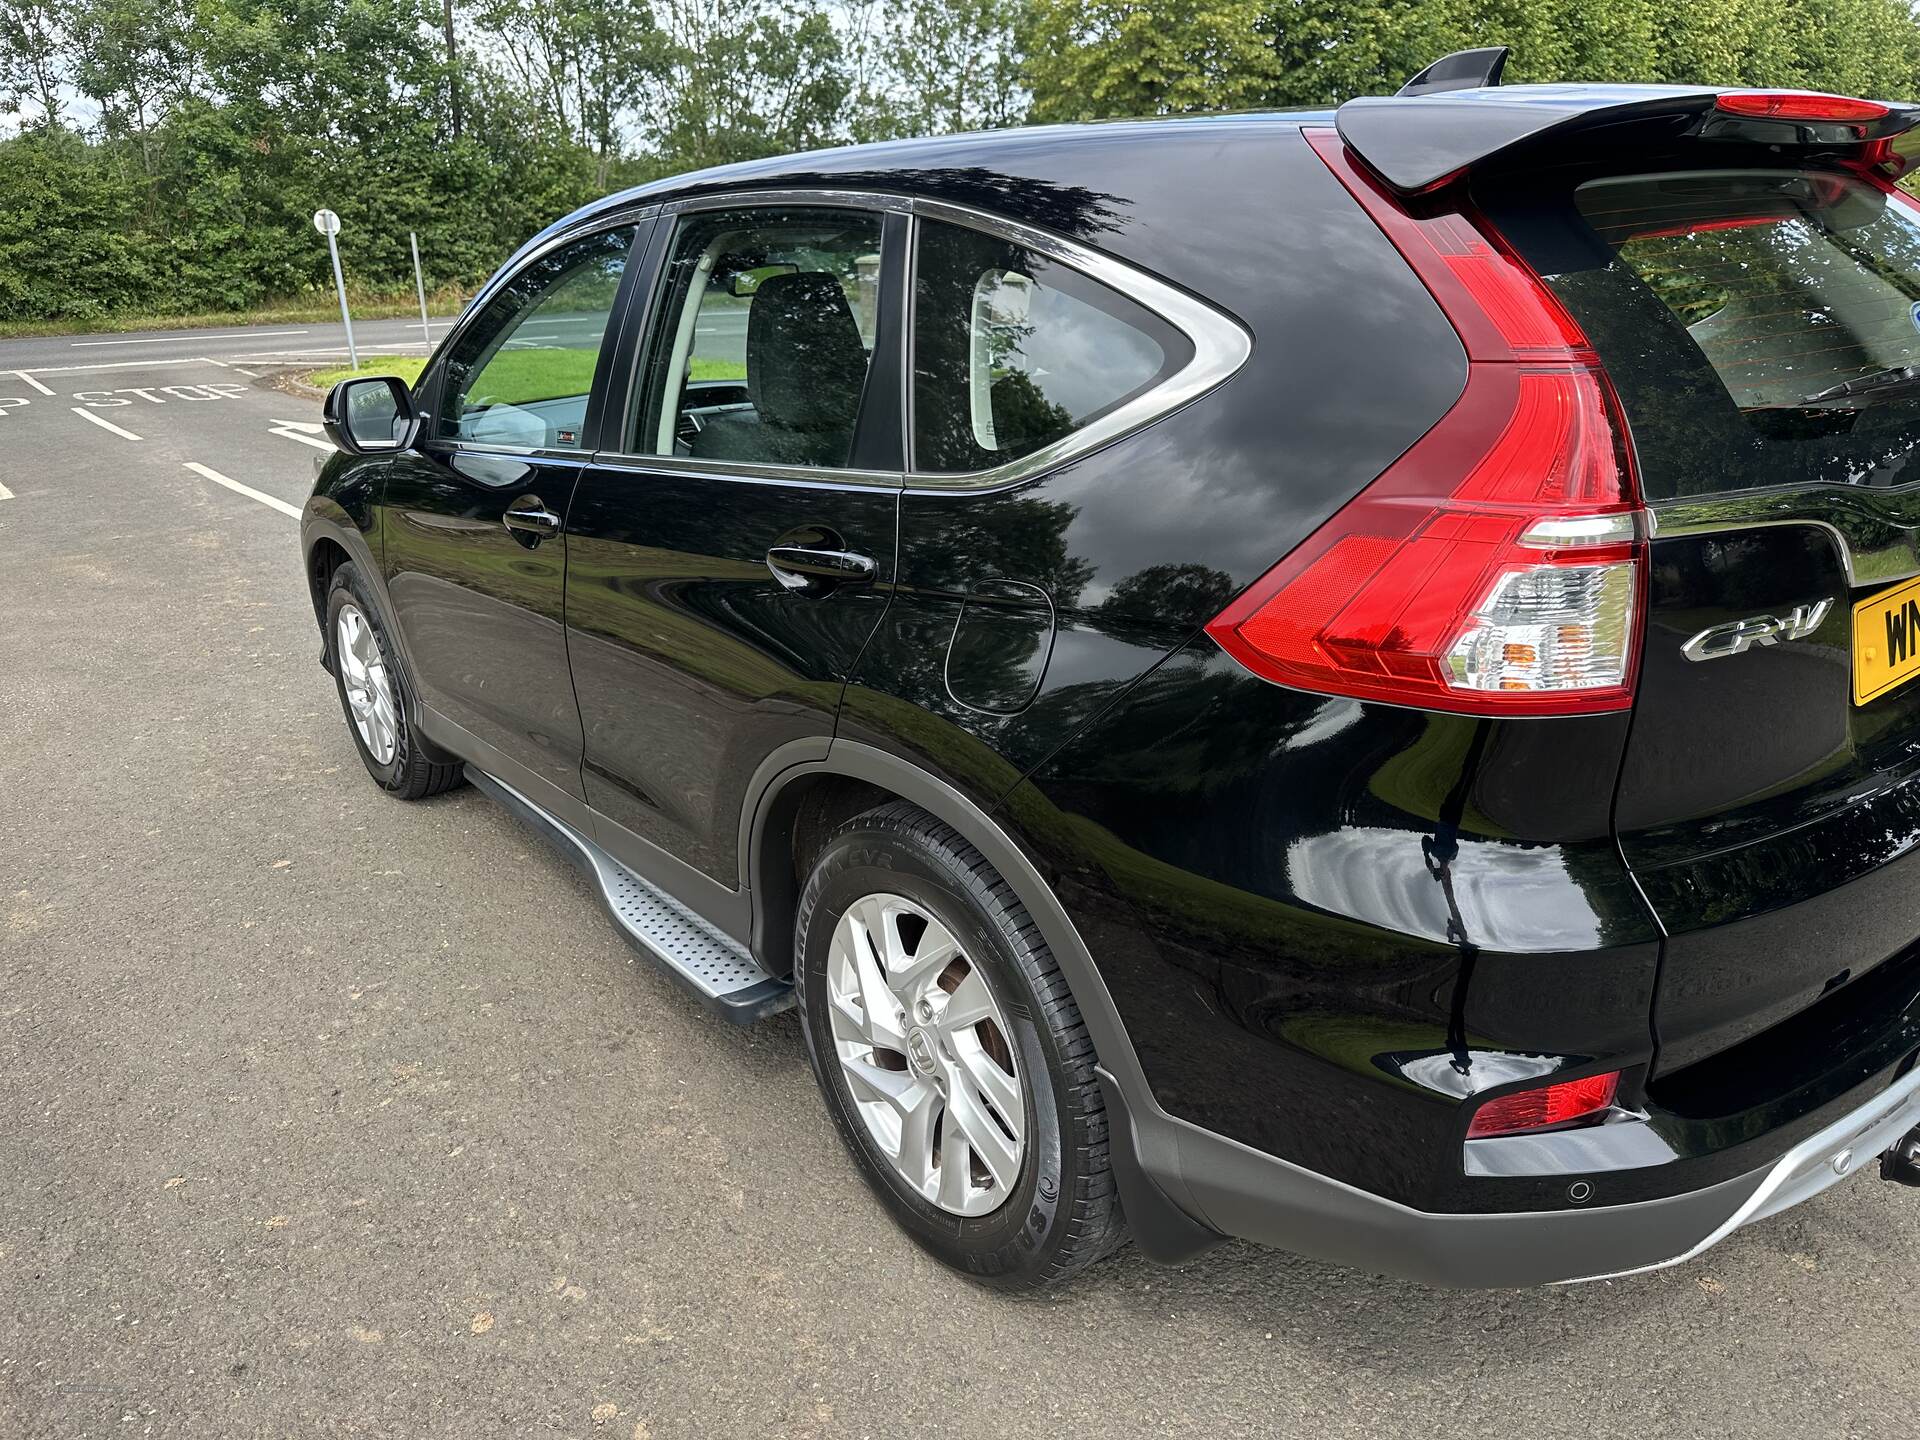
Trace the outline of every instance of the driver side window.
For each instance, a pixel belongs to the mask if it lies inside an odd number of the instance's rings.
[[[834,468],[848,465],[874,343],[879,280],[882,218],[873,212],[823,207],[697,212],[680,219],[647,352],[643,397],[632,453],[757,464]]]
[[[602,343],[631,246],[632,230],[624,228],[565,245],[534,261],[500,289],[462,336],[449,359],[438,433],[444,439],[527,449],[577,449],[583,446],[586,411]]]

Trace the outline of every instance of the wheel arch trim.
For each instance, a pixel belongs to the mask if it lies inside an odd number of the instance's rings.
[[[301,517],[301,558],[303,571],[311,588],[313,576],[312,559],[316,546],[323,540],[337,544],[358,568],[384,631],[399,651],[401,660],[400,689],[409,725],[423,740],[422,713],[424,703],[412,678],[415,669],[406,635],[397,623],[382,570],[365,535],[344,509],[328,497],[316,495],[308,500]],[[323,665],[329,665],[332,643],[324,614],[325,594],[315,595],[318,623],[323,645]]]
[[[1126,1026],[1084,939],[1033,859],[1005,827],[956,787],[897,754],[855,741],[812,738],[783,744],[762,761],[749,785],[740,829],[740,882],[750,901],[754,953],[764,961],[769,935],[770,858],[788,858],[768,828],[782,793],[804,778],[830,776],[865,782],[893,793],[953,828],[995,868],[1027,910],[1065,975],[1099,1057],[1102,1088],[1123,1101],[1123,1107],[1110,1107],[1109,1144],[1123,1204],[1139,1247],[1152,1258],[1173,1261],[1187,1258],[1222,1238],[1198,1218],[1204,1213],[1187,1193],[1174,1164],[1142,1164],[1167,1146],[1157,1144],[1160,1121],[1170,1121],[1154,1098]]]

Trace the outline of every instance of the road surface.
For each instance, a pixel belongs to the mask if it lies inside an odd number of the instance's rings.
[[[1920,1196],[1861,1177],[1679,1269],[1612,1284],[1514,1293],[1442,1293],[1236,1244],[1169,1271],[1125,1253],[1052,1298],[1011,1300],[926,1261],[871,1200],[828,1126],[790,1013],[749,1032],[718,1023],[632,955],[565,862],[470,788],[412,807],[385,798],[364,777],[323,671],[292,519],[324,450],[314,405],[262,387],[248,372],[262,342],[325,349],[324,326],[299,336],[39,340],[0,346],[0,1229],[0,1437],[141,1436],[1010,1437],[1909,1436],[1920,1405]]]

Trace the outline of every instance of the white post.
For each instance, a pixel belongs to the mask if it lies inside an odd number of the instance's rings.
[[[355,346],[336,237],[340,228],[339,218],[335,212],[323,208],[313,216],[315,228],[327,238],[351,366],[354,371],[358,370],[357,350]]]
[[[431,346],[431,337],[421,264],[417,237],[417,233],[410,231],[410,240],[416,277],[416,288],[419,301],[424,341]]]
[[[351,368],[357,372],[358,366],[357,351],[354,340],[340,260],[338,254],[336,233],[330,231],[327,237],[349,354]]]

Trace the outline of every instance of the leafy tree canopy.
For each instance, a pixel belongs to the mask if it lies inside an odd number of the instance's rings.
[[[401,290],[411,281],[407,231],[418,231],[433,282],[473,285],[527,236],[574,206],[617,187],[690,168],[829,144],[1022,123],[1326,103],[1391,90],[1438,54],[1476,44],[1511,44],[1510,80],[1660,80],[1794,86],[1890,97],[1920,92],[1920,26],[1903,0],[1343,0],[193,0],[0,0],[0,227],[0,320],[89,320],[116,312],[237,310],[324,293],[328,261],[307,220],[323,204],[343,215],[343,260],[360,288]]]

